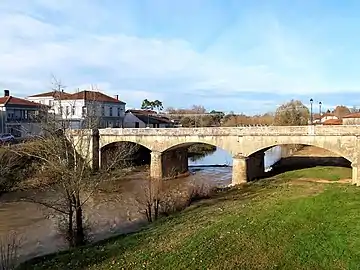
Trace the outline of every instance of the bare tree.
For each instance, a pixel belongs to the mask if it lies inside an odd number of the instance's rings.
[[[310,116],[309,109],[305,106],[303,105],[301,101],[295,100],[291,100],[291,101],[286,103],[282,105],[276,110],[275,117],[274,121],[275,125],[286,126],[294,126],[307,125],[309,120],[309,114]]]
[[[99,110],[97,100],[89,103],[84,110],[85,119],[81,124],[80,129],[72,130],[71,119],[68,119],[68,113],[60,109],[59,111],[61,115],[55,115],[47,113],[39,114],[43,134],[36,139],[29,143],[24,143],[14,151],[19,155],[32,157],[38,160],[42,163],[42,171],[47,180],[43,182],[41,188],[48,191],[51,190],[57,195],[50,199],[27,198],[26,200],[39,204],[54,211],[61,221],[65,222],[66,230],[66,238],[70,246],[78,246],[83,245],[86,241],[86,234],[84,226],[84,206],[96,190],[103,178],[100,174],[95,173],[92,169],[91,156],[94,150],[92,142],[93,136],[97,136],[97,129],[99,121],[98,112]],[[107,171],[111,169],[118,159],[122,159],[125,152],[128,155],[132,153],[132,149],[124,149],[112,156],[113,160],[109,164],[111,165],[102,167],[102,171]],[[61,108],[64,104],[60,90],[57,105]],[[59,91],[59,89],[63,89],[59,82],[55,80],[54,91]],[[68,107],[76,105],[66,103]]]

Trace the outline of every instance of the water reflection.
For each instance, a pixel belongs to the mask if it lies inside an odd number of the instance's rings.
[[[204,150],[195,157],[197,158],[189,158],[189,167],[205,166],[218,165],[222,166],[223,165],[232,166],[232,156],[226,151],[220,148],[216,148],[216,150],[209,150],[211,151]],[[270,170],[272,165],[281,159],[281,146],[275,146],[265,151],[264,161],[265,165],[265,171]]]

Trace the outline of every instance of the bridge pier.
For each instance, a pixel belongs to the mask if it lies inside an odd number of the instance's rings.
[[[261,177],[265,174],[265,162],[264,160],[265,154],[266,153],[261,151],[256,153],[248,157],[247,162],[247,177],[248,181],[251,181],[257,179]]]
[[[247,159],[249,158],[241,155],[236,155],[234,156],[233,157],[232,177],[232,184],[230,185],[237,185],[242,184],[247,182]]]
[[[151,154],[150,173],[150,177],[153,179],[159,179],[163,178],[163,170],[162,153],[160,152],[152,151]]]
[[[359,168],[357,163],[354,162],[351,164],[352,168],[352,182],[350,183],[354,184],[358,186],[360,185],[360,181],[359,176],[360,176],[359,172]]]
[[[157,152],[155,151],[151,152],[150,177],[154,179],[169,178],[173,178],[188,173],[188,159],[187,148],[183,149],[177,149],[169,151],[163,152]]]

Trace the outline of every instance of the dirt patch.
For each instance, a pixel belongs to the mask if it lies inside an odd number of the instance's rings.
[[[300,178],[298,179],[293,180],[290,182],[304,182],[321,183],[337,183],[346,184],[351,183],[351,179],[342,179],[337,181],[333,181],[324,179],[320,179],[306,178]]]

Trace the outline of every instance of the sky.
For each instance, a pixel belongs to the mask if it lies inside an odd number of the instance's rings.
[[[273,111],[281,104],[292,99],[298,99],[308,106],[310,97],[314,99],[314,111],[318,110],[317,104],[321,100],[325,109],[339,105],[360,106],[360,1],[308,0],[146,0],[0,0],[0,89],[10,89],[12,95],[22,97],[51,90],[53,75],[63,83],[69,93],[79,89],[98,89],[109,95],[117,95],[131,108],[139,107],[143,99],[160,99],[165,107],[186,108],[195,104],[204,106],[209,110],[233,111],[239,113],[255,114]]]

